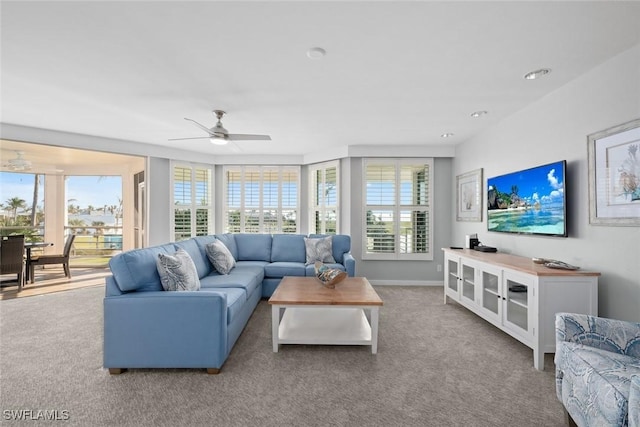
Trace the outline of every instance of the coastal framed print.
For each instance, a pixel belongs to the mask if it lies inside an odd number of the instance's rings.
[[[622,226],[640,226],[640,118],[588,135],[589,189],[589,202],[590,224],[597,225]]]
[[[481,222],[482,220],[482,168],[456,176],[457,198],[456,200],[457,206],[456,210],[457,212],[456,221]]]

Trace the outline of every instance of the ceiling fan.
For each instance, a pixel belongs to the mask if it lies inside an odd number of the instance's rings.
[[[24,151],[15,151],[16,155],[16,158],[10,159],[1,166],[9,169],[13,171],[26,171],[30,170],[32,166],[32,162],[24,158]]]
[[[15,150],[16,157],[8,160],[2,164],[2,168],[17,172],[34,171],[33,173],[59,174],[63,172],[64,169],[52,168],[48,165],[42,165],[38,164],[34,165],[31,160],[24,159],[25,152],[21,150]]]
[[[174,138],[169,140],[207,139],[214,144],[219,145],[226,145],[229,141],[252,140],[271,140],[271,136],[267,135],[241,134],[230,134],[222,125],[221,120],[225,113],[223,110],[214,110],[213,112],[218,120],[214,127],[208,128],[205,126],[192,119],[186,118],[184,119],[192,122],[197,126],[206,132],[207,132],[208,136],[201,137],[181,138]]]

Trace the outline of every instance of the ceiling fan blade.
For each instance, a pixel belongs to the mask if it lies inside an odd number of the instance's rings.
[[[268,135],[261,135],[241,134],[228,134],[227,139],[234,141],[245,140],[271,140],[271,137]]]
[[[229,147],[230,151],[231,151],[235,153],[241,153],[244,151],[239,145],[232,141],[230,141]]]
[[[191,121],[199,127],[206,132],[208,133],[206,134],[211,134],[211,130],[205,126],[192,119],[186,118],[184,119],[190,121]]]
[[[176,138],[168,139],[169,141],[180,140],[184,140],[201,139],[209,139],[210,137],[208,136],[206,137],[199,137],[181,138]]]

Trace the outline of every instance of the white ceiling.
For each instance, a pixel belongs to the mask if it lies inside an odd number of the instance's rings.
[[[237,143],[244,154],[306,154],[330,151],[349,145],[421,145],[458,144],[534,102],[619,53],[640,43],[640,2],[520,2],[415,2],[152,2],[130,1],[106,2],[2,2],[1,25],[1,122],[175,147],[212,154],[232,154],[233,147],[213,146],[207,139],[169,142],[168,138],[202,136],[202,131],[182,118],[188,117],[212,127],[215,122],[211,109],[225,109],[228,114],[222,122],[231,133],[270,134],[274,140]],[[545,67],[553,69],[545,78],[531,81],[522,79],[526,72]],[[306,51],[316,45],[325,49],[328,55],[318,61],[307,58]],[[490,114],[474,120],[470,113],[484,109]],[[439,136],[447,131],[456,134],[447,140]]]

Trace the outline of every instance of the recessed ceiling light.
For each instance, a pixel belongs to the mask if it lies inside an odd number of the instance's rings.
[[[471,117],[477,118],[482,116],[488,114],[488,111],[482,110],[478,111],[476,111],[471,114]]]
[[[440,135],[443,138],[448,138],[454,136],[454,134],[452,133],[444,133]]]
[[[307,52],[307,56],[311,59],[319,59],[325,56],[326,55],[326,51],[322,48],[318,47],[312,47],[314,48],[310,48]]]
[[[539,78],[551,72],[551,69],[544,68],[542,69],[536,70],[528,73],[524,75],[524,79],[531,80]]]

